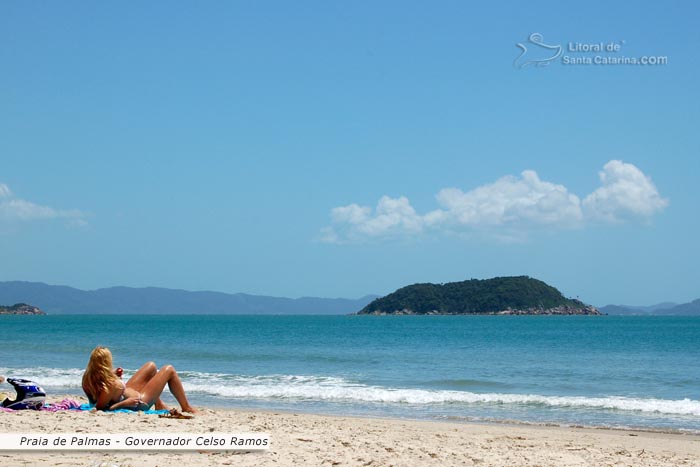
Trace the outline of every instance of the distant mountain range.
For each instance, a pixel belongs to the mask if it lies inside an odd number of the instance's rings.
[[[37,307],[49,314],[282,314],[336,315],[370,311],[369,304],[380,296],[369,295],[356,299],[303,297],[296,299],[238,293],[233,294],[207,291],[190,291],[152,287],[141,288],[115,287],[87,291],[65,286],[59,286],[36,282],[10,281],[0,283],[0,305],[11,305],[19,303],[27,303]],[[599,308],[599,312],[611,315],[700,315],[700,299],[688,303],[680,304],[666,302],[651,306],[608,305]],[[373,309],[391,299],[394,293],[385,300],[375,302]]]
[[[700,298],[691,302],[683,304],[678,304],[666,302],[650,306],[609,305],[599,308],[602,313],[606,313],[610,315],[651,315],[668,316],[672,315],[689,316],[700,315]]]
[[[0,305],[9,305],[17,303],[28,303],[38,307],[49,314],[296,314],[329,315],[356,313],[378,296],[370,295],[357,299],[304,297],[296,299],[254,295],[239,293],[231,294],[207,291],[190,291],[152,287],[141,288],[115,287],[87,291],[65,286],[59,286],[33,282],[12,281],[0,283]]]

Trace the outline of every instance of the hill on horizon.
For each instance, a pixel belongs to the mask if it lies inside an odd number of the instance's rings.
[[[154,287],[137,288],[118,286],[87,291],[67,286],[51,285],[39,282],[7,281],[0,283],[0,304],[28,303],[38,307],[49,314],[303,314],[322,315],[345,314],[356,312],[378,296],[370,295],[356,299],[304,297],[296,299],[238,293],[232,294],[208,291],[191,291]]]
[[[375,299],[357,314],[443,314],[454,315],[477,314],[560,314],[564,315],[577,314],[599,314],[598,310],[578,300],[564,297],[558,290],[542,281],[526,276],[513,276],[509,277],[498,277],[482,280],[476,279],[440,284],[425,283],[406,286],[384,297]]]
[[[650,306],[609,305],[600,308],[601,312],[611,315],[638,316],[700,316],[700,298],[688,303],[678,304],[671,302],[665,302]]]

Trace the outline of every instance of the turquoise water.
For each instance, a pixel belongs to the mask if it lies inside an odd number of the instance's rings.
[[[80,393],[80,377],[91,349],[97,344],[111,347],[117,365],[125,367],[127,377],[147,359],[177,367],[194,404],[225,407],[254,407],[328,413],[459,420],[514,420],[526,422],[700,431],[700,317],[635,317],[373,316],[0,316],[0,374],[36,380],[50,393]],[[6,383],[0,391],[11,391]]]

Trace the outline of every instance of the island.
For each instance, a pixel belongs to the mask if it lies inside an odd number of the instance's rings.
[[[23,303],[18,303],[11,306],[0,306],[0,315],[46,315],[46,313],[41,310],[37,307]]]
[[[525,276],[499,277],[482,280],[474,279],[458,282],[440,284],[424,283],[411,285],[401,288],[386,296],[374,300],[357,313],[361,315],[602,315],[597,309],[578,300],[564,297],[558,290],[542,281]]]

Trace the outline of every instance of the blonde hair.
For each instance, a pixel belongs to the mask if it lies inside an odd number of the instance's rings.
[[[112,369],[112,355],[110,351],[107,347],[99,346],[92,350],[82,381],[83,389],[91,402],[96,402],[101,391],[109,391],[117,378]]]

